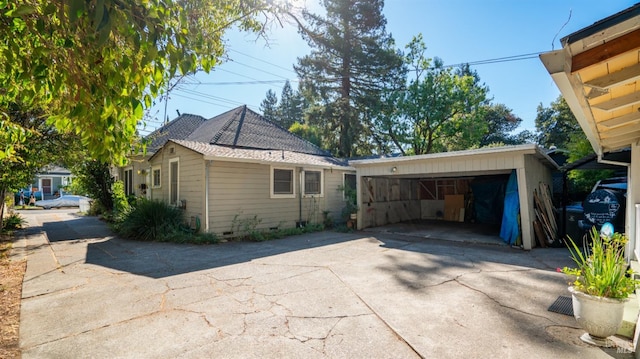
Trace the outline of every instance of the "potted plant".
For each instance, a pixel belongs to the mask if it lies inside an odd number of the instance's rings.
[[[570,284],[569,291],[571,292],[574,315],[579,325],[588,332],[580,337],[585,342],[600,346],[611,346],[611,342],[605,339],[610,336],[616,334],[622,323],[625,303],[629,300],[629,295],[635,292],[639,282],[633,278],[633,273],[628,267],[624,257],[624,250],[628,239],[624,234],[614,233],[611,223],[605,223],[600,233],[594,226],[590,233],[590,244],[585,244],[584,253],[573,240],[569,238],[571,256],[576,265],[575,269],[566,267],[560,271],[575,278]]]
[[[357,218],[357,213],[359,208],[357,204],[357,194],[356,190],[348,186],[342,186],[338,189],[344,191],[345,205],[342,211],[342,216],[347,222],[347,227],[354,227],[355,222]]]

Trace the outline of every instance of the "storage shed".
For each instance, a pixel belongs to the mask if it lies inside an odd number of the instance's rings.
[[[557,164],[535,144],[510,146],[402,157],[350,160],[349,164],[356,169],[359,207],[357,225],[359,229],[412,220],[433,219],[461,222],[469,220],[471,211],[480,211],[472,217],[484,221],[495,221],[497,216],[501,219],[505,189],[510,175],[514,172],[517,179],[520,218],[522,233],[522,244],[524,249],[531,249],[535,244],[532,222],[535,218],[534,209],[534,190],[539,188],[541,182],[552,187],[552,171],[558,169]],[[481,209],[488,206],[486,211]]]

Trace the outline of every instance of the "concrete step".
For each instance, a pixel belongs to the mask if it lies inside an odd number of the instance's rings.
[[[628,338],[633,339],[640,309],[640,305],[637,294],[632,294],[629,301],[625,305],[625,309],[623,317],[623,322],[620,328],[616,334]]]

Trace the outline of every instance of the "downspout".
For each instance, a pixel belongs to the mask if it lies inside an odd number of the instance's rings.
[[[209,160],[205,160],[205,233],[209,233],[210,224],[209,223],[209,173],[210,163],[213,162]]]
[[[299,179],[298,191],[299,203],[299,217],[298,226],[302,228],[302,184],[303,186],[302,180],[303,172],[301,166],[297,168],[299,176]]]

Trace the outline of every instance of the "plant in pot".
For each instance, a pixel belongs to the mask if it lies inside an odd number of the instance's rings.
[[[582,249],[569,237],[571,256],[577,267],[573,268],[563,267],[562,272],[575,278],[570,284],[569,291],[571,292],[574,315],[579,325],[588,332],[581,336],[582,340],[593,345],[604,346],[611,346],[612,342],[606,338],[616,334],[622,323],[625,303],[629,300],[629,296],[638,288],[639,282],[633,278],[633,273],[628,267],[624,257],[624,249],[628,239],[625,235],[613,232],[613,226],[609,223],[605,223],[600,233],[594,226],[590,233],[590,242]]]
[[[343,219],[347,221],[347,226],[353,226],[354,222],[357,217],[358,208],[357,203],[357,194],[356,190],[348,186],[343,186],[338,189],[344,191],[345,205],[342,210],[341,214]]]

